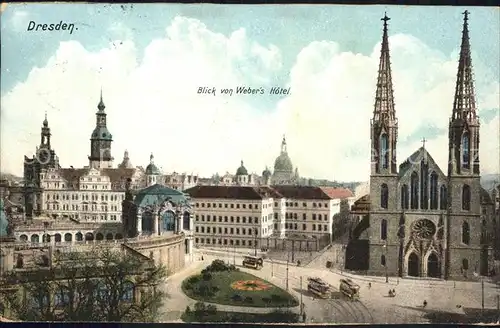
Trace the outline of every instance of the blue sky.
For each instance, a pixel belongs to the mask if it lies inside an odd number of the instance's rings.
[[[54,136],[54,144],[63,164],[84,166],[89,150],[88,139],[94,124],[94,111],[101,85],[108,105],[110,130],[115,135],[114,156],[119,163],[125,148],[129,150],[134,164],[146,166],[151,151],[166,171],[194,171],[204,175],[235,170],[242,158],[250,171],[261,172],[278,154],[281,135],[287,134],[291,158],[304,175],[334,179],[362,179],[367,176],[369,144],[367,126],[372,105],[382,25],[380,19],[386,10],[390,18],[391,51],[394,73],[397,104],[415,106],[415,100],[425,96],[427,104],[415,109],[396,107],[405,123],[400,132],[400,161],[410,154],[421,138],[436,139],[436,153],[445,150],[438,140],[446,133],[448,116],[451,111],[454,79],[464,8],[456,7],[275,5],[142,4],[49,4],[9,5],[2,12],[1,88],[3,125],[8,124],[14,134],[9,142],[16,158],[9,158],[8,170],[18,172],[22,165],[22,154],[32,152],[38,143],[39,128],[44,112],[48,112]],[[469,7],[471,40],[480,114],[485,126],[498,119],[498,82],[500,78],[500,21],[498,9]],[[160,83],[171,89],[178,87],[188,88],[193,90],[199,85],[220,87],[236,84],[259,86],[292,86],[292,97],[232,97],[230,101],[221,97],[208,100],[190,91],[183,97],[155,97],[162,93]],[[71,35],[65,31],[26,32],[29,21],[40,23],[57,23],[61,20],[79,27]],[[160,139],[177,140],[179,134],[189,134],[180,145],[174,146],[176,157],[164,151]],[[147,96],[151,103],[140,111],[159,118],[148,121],[145,117],[130,119],[138,112],[131,104],[141,104],[140,98]],[[71,63],[67,71],[55,73],[50,71],[59,61]],[[71,117],[83,120],[77,125],[83,131],[66,130]],[[160,123],[168,123],[173,117],[184,122],[166,130]],[[186,70],[167,71],[180,57]],[[140,94],[125,93],[138,79],[135,74],[146,80],[132,88]],[[182,108],[203,111],[197,121]],[[214,129],[221,131],[216,138],[199,137],[212,133]],[[129,125],[145,125],[134,129],[141,137],[133,136]],[[358,92],[363,102],[349,102]],[[433,116],[432,110],[429,106],[438,106],[440,113]],[[44,100],[35,99],[43,88]],[[339,163],[339,156],[354,162]],[[413,88],[419,89],[413,97],[408,91]],[[199,156],[209,157],[211,161],[199,161]],[[356,113],[357,105],[365,107],[362,112]],[[155,71],[155,60],[162,68]],[[162,41],[166,49],[157,49]],[[495,164],[489,164],[489,170],[495,170]],[[341,92],[342,86],[353,86]],[[336,118],[352,122],[336,122]],[[349,67],[353,73],[344,72]],[[188,67],[203,67],[195,70]]]

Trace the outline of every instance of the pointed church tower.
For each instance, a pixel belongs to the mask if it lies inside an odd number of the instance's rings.
[[[382,274],[387,271],[392,275],[398,273],[399,240],[397,235],[400,217],[398,197],[398,175],[396,157],[396,151],[398,127],[398,123],[395,110],[388,38],[388,22],[390,18],[386,15],[382,18],[383,24],[383,32],[380,58],[373,115],[371,122],[371,165],[370,188],[369,241],[369,270],[374,274]],[[386,258],[394,259],[390,262],[386,262]]]
[[[89,166],[92,168],[112,168],[114,159],[111,155],[111,150],[112,136],[108,130],[106,121],[107,115],[104,110],[105,108],[102,95],[102,90],[101,88],[100,101],[97,107],[99,109],[96,113],[96,126],[91,136],[91,155],[88,157],[89,161]]]
[[[396,153],[398,126],[395,110],[389,48],[387,22],[391,19],[386,15],[381,19],[384,23],[379,67],[373,116],[371,120],[371,169],[370,186],[372,198],[372,210],[379,211],[395,210],[397,207],[396,197],[391,193],[396,193],[398,180],[397,171]],[[381,198],[385,198],[383,202]]]
[[[487,250],[481,250],[480,238],[481,224],[480,193],[481,195],[479,156],[479,117],[477,117],[468,25],[469,11],[464,11],[464,18],[453,109],[449,124],[449,153],[448,176],[448,200],[446,270],[446,278],[462,275],[472,276],[473,272],[485,272],[484,266],[477,266],[478,260],[482,263],[487,256]],[[462,260],[458,261],[450,261],[457,258]],[[460,245],[460,247],[451,247],[454,245]]]

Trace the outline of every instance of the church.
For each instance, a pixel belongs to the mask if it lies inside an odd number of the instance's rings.
[[[425,147],[425,143],[397,167],[398,120],[394,100],[388,37],[388,16],[383,17],[383,33],[374,110],[371,122],[371,169],[369,194],[358,200],[350,211],[358,220],[351,232],[350,241],[346,249],[346,269],[361,271],[371,275],[452,279],[470,279],[477,275],[487,275],[492,268],[494,239],[491,232],[496,231],[493,203],[489,194],[480,186],[479,135],[480,124],[476,106],[468,26],[468,14],[465,10],[455,93],[449,125],[449,158],[447,171],[441,170]]]

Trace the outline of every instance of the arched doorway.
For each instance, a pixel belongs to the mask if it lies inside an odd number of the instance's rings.
[[[441,276],[439,261],[437,256],[435,253],[431,253],[428,258],[427,263],[427,276],[429,277],[436,278],[440,278]]]
[[[418,256],[414,253],[411,253],[408,259],[408,276],[412,276],[416,277],[420,276],[419,264],[419,260]]]

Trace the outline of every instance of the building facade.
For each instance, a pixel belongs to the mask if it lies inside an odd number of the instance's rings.
[[[369,206],[368,214],[361,213],[366,222],[360,222],[355,234],[358,239],[363,235],[368,239],[367,254],[357,256],[368,258],[365,269],[372,274],[445,278],[470,278],[476,273],[487,274],[491,259],[492,241],[490,232],[494,230],[490,208],[492,204],[488,194],[480,185],[479,154],[479,120],[476,114],[476,109],[468,29],[468,13],[465,12],[455,98],[452,113],[449,123],[449,161],[447,173],[440,169],[425,147],[425,143],[397,168],[397,149],[398,123],[394,101],[390,62],[387,26],[388,16],[383,18],[384,24],[374,112],[371,121],[371,143],[372,151]]]
[[[318,240],[326,238],[330,242],[334,217],[339,212],[341,199],[348,199],[351,203],[355,199],[349,190],[341,189],[286,185],[284,186],[197,186],[186,191],[190,196],[194,205],[195,225],[195,244],[205,246],[238,247],[259,249],[272,247],[277,244],[278,240],[288,239],[305,240],[311,239]]]

